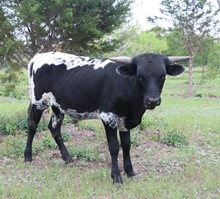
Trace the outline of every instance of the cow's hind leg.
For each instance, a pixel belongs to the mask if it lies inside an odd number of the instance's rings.
[[[60,111],[57,107],[53,106],[52,107],[53,113],[50,120],[48,127],[50,130],[58,146],[61,153],[61,155],[63,159],[66,163],[72,162],[72,159],[67,150],[64,144],[61,134],[61,127],[64,116],[64,114],[60,112]]]
[[[108,126],[108,125],[103,122],[105,128],[108,144],[111,157],[112,163],[111,176],[113,180],[113,184],[114,183],[122,184],[122,180],[118,164],[119,145],[119,143],[117,137],[117,130],[116,128],[112,128]]]
[[[43,112],[45,110],[41,110],[37,109],[36,105],[34,105],[30,103],[28,110],[28,132],[26,146],[24,154],[25,161],[32,161],[32,145],[34,136],[36,132],[37,127],[40,120]]]
[[[130,136],[130,131],[125,132],[121,132],[120,130],[121,147],[122,145],[123,155],[123,159],[124,169],[128,177],[131,177],[135,175],[134,170],[133,172],[133,168],[130,157],[130,149],[131,145]]]

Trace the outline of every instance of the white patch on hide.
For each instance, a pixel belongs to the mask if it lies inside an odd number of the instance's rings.
[[[35,87],[33,79],[33,75],[30,77],[29,75],[29,94],[31,102],[33,103],[33,101],[35,101],[34,89]]]
[[[103,61],[101,60],[97,61],[94,67],[93,67],[95,70],[100,68],[104,69],[103,68],[110,63],[114,63],[112,61],[107,59],[108,60]]]
[[[105,112],[101,112],[100,115],[100,120],[101,118],[104,122],[104,123],[108,125],[112,128],[117,128],[121,131],[127,131],[126,127],[125,126],[125,119],[124,117],[120,117],[115,114],[110,112],[106,113]]]
[[[64,110],[62,110],[61,106],[57,103],[55,98],[52,92],[47,92],[49,93],[45,93],[43,94],[41,99],[40,100],[36,100],[35,97],[32,99],[31,103],[36,105],[38,109],[43,110],[44,110],[49,107],[51,106],[55,106],[60,109],[61,112],[64,113]]]
[[[52,121],[52,127],[55,128],[56,128],[58,121],[57,117],[54,115],[53,115],[51,119]]]
[[[89,57],[78,56],[71,54],[59,52],[48,52],[46,53],[36,54],[32,59],[29,64],[34,63],[33,66],[33,70],[36,74],[36,71],[44,65],[46,64],[50,65],[53,64],[56,66],[63,64],[65,64],[68,71],[69,70],[77,67],[81,67],[87,65],[94,65],[94,69],[104,68],[107,64],[111,63],[115,63],[114,62],[110,60],[106,60],[104,61],[101,59],[93,59]]]

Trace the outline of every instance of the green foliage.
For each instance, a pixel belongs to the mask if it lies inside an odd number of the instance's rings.
[[[213,44],[212,49],[208,55],[209,55],[208,58],[207,76],[209,78],[216,78],[217,76],[220,72],[220,58],[219,60],[220,52],[220,42],[216,42],[214,43]]]
[[[140,28],[137,26],[130,26],[132,27],[128,27],[123,31],[119,30],[117,34],[115,33],[117,38],[118,37],[123,37],[123,39],[116,51],[110,53],[112,57],[113,56],[116,56],[120,54],[122,55],[131,56],[136,56],[136,55],[148,52],[155,53],[161,53],[165,52],[168,48],[166,38],[159,37],[154,31],[140,31]]]
[[[65,131],[63,132],[62,133],[62,138],[64,142],[66,142],[70,140],[71,138],[71,134],[69,132]]]
[[[104,0],[91,0],[87,1],[75,0],[58,0],[54,1],[28,0],[16,1],[0,0],[0,69],[4,67],[6,71],[5,75],[0,77],[0,83],[4,85],[3,95],[8,96],[15,90],[19,80],[19,72],[22,67],[27,67],[27,63],[31,58],[32,56],[38,52],[55,50],[54,49],[56,45],[62,43],[62,50],[76,54],[90,55],[99,53],[108,52],[114,49],[119,41],[104,39],[106,34],[109,34],[116,29],[120,27],[121,24],[125,22],[130,10],[130,5],[133,0]],[[60,8],[62,8],[62,12],[60,12]]]
[[[1,156],[4,156],[14,158],[18,157],[23,155],[24,151],[24,150],[26,139],[23,134],[19,134],[15,136],[10,135],[5,138],[2,144],[2,146],[0,152]]]
[[[151,130],[151,128],[155,129],[159,129],[167,127],[167,123],[166,122],[162,117],[157,117],[154,113],[150,114],[150,112],[148,116],[147,112],[142,118],[142,121],[140,125],[138,126],[140,126],[140,130],[145,130],[150,128]]]
[[[27,46],[32,50],[32,54],[35,54],[39,49],[51,50],[54,48],[54,44],[56,44],[60,41],[67,41],[63,47],[67,51],[78,54],[80,53],[85,54],[89,54],[95,51],[101,52],[105,51],[109,51],[114,44],[111,44],[115,41],[101,41],[105,34],[108,34],[119,27],[126,19],[130,10],[131,0],[108,0],[103,1],[99,0],[91,0],[87,1],[75,0],[66,0],[46,1],[34,0],[12,1],[2,0],[0,6],[5,8],[4,11],[12,20],[16,22],[15,25],[17,32],[25,35]],[[62,8],[62,12],[60,12],[60,8]],[[15,3],[18,6],[14,6]]]
[[[2,70],[0,70],[0,83],[1,81],[0,88],[0,96],[6,96],[18,99],[19,100],[24,99],[22,100],[26,100],[29,99],[28,86],[28,82],[27,71],[25,70],[20,70],[20,68],[18,68],[14,69],[13,67],[9,67]]]
[[[169,146],[182,147],[187,144],[186,139],[186,137],[182,132],[177,129],[175,129],[173,130],[163,134],[162,135],[160,139],[161,142]]]
[[[193,95],[193,70],[194,58],[198,53],[198,52],[202,54],[202,60],[204,60],[207,47],[207,43],[205,39],[211,32],[213,33],[218,32],[217,24],[218,24],[217,16],[219,12],[219,9],[214,9],[211,2],[207,0],[178,0],[180,1],[172,0],[162,0],[161,3],[162,7],[161,11],[164,16],[163,19],[168,17],[172,21],[172,25],[173,25],[180,36],[178,42],[180,41],[180,45],[184,47],[187,53],[190,57],[189,66],[189,90],[188,94],[191,98]]]
[[[1,119],[0,128],[0,132],[3,132],[9,134],[14,134],[17,132],[27,131],[27,116],[26,112],[18,112],[14,115],[0,115],[0,121]],[[47,128],[47,122],[46,120],[42,118],[41,122],[39,123],[38,128],[39,131],[46,130]]]
[[[88,147],[80,147],[76,146],[78,147],[73,147],[69,149],[69,152],[72,157],[79,160],[90,161],[94,161],[96,159],[95,152],[94,148]]]
[[[43,144],[43,148],[55,149],[57,146],[57,145],[54,140],[52,136],[49,134],[45,134],[47,135],[44,135],[42,143]]]
[[[139,126],[140,130],[146,130],[144,129],[149,128],[150,124],[151,126],[152,121],[150,119],[152,118],[148,118],[145,114],[142,118],[141,124]]]
[[[183,39],[181,34],[178,30],[174,29],[170,31],[167,31],[164,36],[166,37],[167,41],[168,49],[166,50],[166,54],[169,55],[173,55],[177,56],[186,55],[187,53],[183,44]]]
[[[21,66],[19,62],[20,56],[21,51],[22,53],[21,46],[22,46],[21,42],[15,39],[13,35],[14,28],[10,21],[5,15],[3,8],[0,5],[0,25],[1,23],[0,30],[0,69],[5,68],[5,72],[4,75],[0,74],[0,83],[4,85],[4,88],[3,93],[5,96],[9,96],[10,92],[15,89],[16,86],[18,82],[18,77]]]
[[[131,130],[131,145],[135,147],[139,146],[140,142],[140,129],[141,128],[137,127]]]

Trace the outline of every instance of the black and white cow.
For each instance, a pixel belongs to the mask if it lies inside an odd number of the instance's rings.
[[[61,125],[65,114],[69,115],[75,120],[98,118],[102,120],[105,128],[110,153],[112,161],[112,167],[111,174],[114,183],[122,183],[118,162],[119,144],[117,137],[117,128],[119,132],[123,154],[124,169],[128,177],[135,176],[130,157],[130,130],[140,124],[142,116],[146,109],[153,109],[157,106],[159,106],[161,101],[160,96],[162,90],[166,75],[176,76],[182,73],[184,69],[181,65],[173,64],[174,62],[188,59],[190,57],[168,57],[164,55],[147,53],[132,58],[124,57],[118,57],[107,59],[96,59],[58,52],[50,52],[46,53],[38,54],[30,61],[28,68],[29,74],[30,98],[30,103],[28,111],[28,134],[26,147],[24,155],[26,161],[32,161],[32,142],[39,122],[43,112],[47,108],[51,106],[53,111],[48,127],[50,130],[59,148],[63,159],[67,163],[73,161],[67,150],[61,137]]]

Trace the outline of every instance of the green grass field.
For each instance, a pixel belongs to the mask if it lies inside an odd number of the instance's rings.
[[[56,199],[64,198],[119,199],[142,199],[147,198],[177,199],[181,198],[216,199],[220,197],[220,77],[213,80],[207,80],[201,81],[200,69],[196,67],[194,75],[194,86],[195,98],[187,98],[187,73],[175,78],[168,77],[163,90],[161,106],[152,111],[146,111],[141,126],[132,130],[132,148],[131,153],[134,169],[137,174],[134,179],[129,179],[122,173],[124,183],[122,188],[113,185],[110,175],[110,158],[103,128],[100,121],[95,120],[79,122],[76,126],[67,122],[62,129],[67,139],[66,145],[74,159],[73,163],[66,165],[61,159],[59,152],[48,131],[37,132],[34,142],[34,159],[31,164],[23,162],[23,151],[26,139],[25,132],[16,132],[9,135],[4,133],[0,134],[0,197],[13,199],[30,198]],[[28,102],[27,98],[18,100],[8,97],[0,97],[0,115],[15,115],[20,112],[26,112]],[[164,142],[168,140],[180,144],[175,147]],[[119,164],[122,169],[122,154],[120,154]]]

